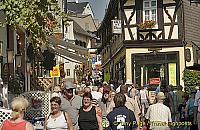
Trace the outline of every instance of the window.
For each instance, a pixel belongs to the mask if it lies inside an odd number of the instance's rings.
[[[65,33],[68,33],[68,27],[65,28]]]
[[[156,21],[157,17],[157,0],[144,0],[143,6],[144,4],[143,8],[144,14],[144,21],[148,21],[151,20]]]
[[[65,70],[67,71],[67,76],[70,76],[70,69]]]

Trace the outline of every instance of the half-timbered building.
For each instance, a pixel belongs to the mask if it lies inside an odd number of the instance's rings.
[[[99,52],[102,56],[102,64],[104,79],[105,81],[113,80],[118,81],[123,79],[124,83],[127,79],[131,79],[135,83],[139,85],[150,84],[157,86],[161,80],[165,80],[167,84],[171,84],[175,86],[184,85],[182,78],[185,67],[192,68],[199,64],[198,60],[200,41],[200,7],[196,4],[190,4],[190,0],[110,0],[107,11],[100,27],[98,30],[98,34],[101,40],[101,47],[99,48]],[[114,20],[121,21],[121,33],[115,34],[113,31],[112,21]]]

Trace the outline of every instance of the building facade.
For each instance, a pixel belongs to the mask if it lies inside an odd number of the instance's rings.
[[[104,75],[104,80],[108,81],[112,80],[116,81],[123,80],[124,83],[128,78],[140,86],[148,84],[154,88],[159,85],[162,80],[165,80],[167,84],[171,84],[175,86],[184,85],[183,79],[183,72],[185,68],[193,66],[198,63],[198,54],[200,42],[199,31],[200,27],[198,25],[200,22],[200,8],[186,0],[127,0],[123,1],[115,0],[111,0],[108,7],[105,17],[98,31],[98,35],[100,36],[102,45],[99,49],[99,52],[102,56],[102,64]],[[116,20],[121,21],[121,33],[116,34],[112,31],[113,29],[112,20]]]

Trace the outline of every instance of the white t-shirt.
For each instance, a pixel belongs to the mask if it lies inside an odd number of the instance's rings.
[[[147,90],[143,89],[141,91],[140,89],[140,94],[141,100],[146,100],[147,98]]]
[[[100,100],[98,99],[102,98],[102,93],[101,92],[93,91],[90,93],[92,94],[92,98],[93,98],[97,100]]]
[[[59,117],[55,118],[52,118],[50,114],[50,116],[48,120],[47,121],[47,129],[50,130],[68,130],[68,128],[66,120],[64,115],[63,112],[62,113]]]
[[[121,85],[119,85],[116,90],[117,93],[121,91],[120,90]]]

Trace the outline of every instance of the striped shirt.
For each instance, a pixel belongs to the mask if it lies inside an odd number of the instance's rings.
[[[150,122],[150,128],[153,129],[155,128],[160,130],[162,129],[166,129],[168,126],[168,122],[172,122],[170,109],[165,105],[161,103],[157,103],[152,105],[148,108],[145,118],[148,119]]]
[[[92,102],[92,106],[98,106],[98,104],[97,99],[94,99],[93,97]]]

